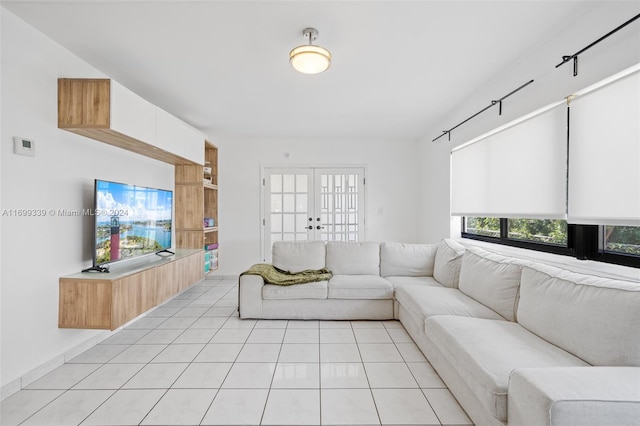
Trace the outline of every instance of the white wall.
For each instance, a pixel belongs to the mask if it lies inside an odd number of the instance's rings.
[[[261,261],[260,235],[261,231],[260,180],[261,166],[361,166],[366,166],[366,240],[378,241],[418,242],[418,145],[416,141],[387,140],[246,140],[213,139],[219,147],[219,181],[220,267],[215,275],[237,275],[253,264]]]
[[[563,28],[558,28],[558,33],[541,42],[537,50],[523,52],[522,58],[514,58],[513,65],[474,92],[468,94],[454,111],[445,112],[436,125],[420,142],[421,183],[420,220],[420,240],[428,242],[451,236],[459,236],[459,218],[449,218],[450,149],[458,145],[547,104],[557,101],[578,90],[626,68],[640,61],[640,21],[634,22],[579,56],[579,75],[573,78],[571,62],[555,69],[563,55],[572,55],[640,12],[640,2],[611,2],[599,5],[585,16],[577,16]],[[449,129],[486,106],[494,99],[501,97],[533,78],[534,83],[506,99],[503,104],[503,115],[499,116],[497,106],[474,118],[452,132],[450,142],[445,135],[436,142],[431,141],[445,129]]]
[[[111,146],[57,129],[57,78],[62,77],[101,77],[105,76],[16,17],[6,9],[2,9],[1,23],[2,91],[0,194],[2,212],[12,209],[80,209],[93,207],[93,179],[98,178],[173,190],[173,167]],[[1,241],[1,381],[2,387],[17,386],[15,380],[96,336],[102,332],[89,330],[58,329],[58,277],[77,272],[91,264],[92,217],[15,217],[3,215],[1,219],[2,236]],[[31,138],[36,141],[36,156],[32,158],[13,154],[12,136]]]

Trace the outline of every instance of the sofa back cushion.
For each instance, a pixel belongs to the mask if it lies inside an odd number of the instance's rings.
[[[378,242],[349,242],[329,241],[326,246],[327,252],[327,268],[332,271],[334,275],[380,275],[380,248]]]
[[[383,242],[380,246],[380,273],[381,277],[397,276],[418,277],[433,276],[433,271],[437,246],[438,245],[396,243],[392,242]]]
[[[517,300],[523,266],[533,263],[528,261],[507,257],[486,251],[477,247],[469,247],[463,256],[460,274],[459,288],[462,292],[495,311],[509,321],[515,321]]]
[[[433,275],[434,279],[444,286],[452,288],[458,288],[460,271],[462,261],[462,257],[466,248],[452,239],[444,239],[437,245],[436,256],[435,254]]]
[[[272,265],[279,269],[295,273],[310,269],[315,270],[325,268],[326,251],[325,250],[325,243],[321,241],[278,241],[273,243],[272,248]]]
[[[640,283],[611,279],[576,273],[544,265],[535,264],[531,267],[525,267],[523,271],[518,312],[518,322],[533,333],[593,365],[607,366],[640,366]]]

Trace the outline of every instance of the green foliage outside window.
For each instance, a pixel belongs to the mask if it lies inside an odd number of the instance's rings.
[[[500,219],[493,217],[467,217],[465,229],[467,233],[492,237],[500,238]]]
[[[640,227],[624,226],[605,226],[604,231],[604,250],[608,252],[636,255],[640,255]]]
[[[549,220],[527,219],[509,219],[508,224],[509,222],[508,238],[565,246],[567,246],[568,242],[568,229],[566,220]]]
[[[518,240],[557,245],[566,247],[568,240],[567,222],[564,220],[549,220],[527,219],[508,219],[508,238]],[[500,218],[490,217],[466,217],[466,232],[473,234],[500,238]]]
[[[519,219],[508,219],[507,239],[549,244],[566,247],[568,243],[568,223],[564,220],[546,220],[517,218]],[[626,226],[604,226],[603,251],[609,253],[640,256],[640,227]],[[465,232],[471,234],[499,238],[501,234],[501,223],[500,218],[492,217],[465,217]]]

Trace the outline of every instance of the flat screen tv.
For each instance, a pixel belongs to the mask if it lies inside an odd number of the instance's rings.
[[[92,270],[105,271],[109,270],[103,265],[153,253],[169,252],[172,245],[172,207],[173,193],[169,190],[150,188],[95,179],[95,212],[93,267]]]

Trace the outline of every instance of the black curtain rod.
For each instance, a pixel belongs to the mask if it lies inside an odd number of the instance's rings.
[[[587,46],[572,55],[562,57],[562,62],[558,64],[555,68],[557,68],[570,61],[573,60],[573,76],[578,76],[578,55],[589,49],[603,40],[620,30],[634,21],[640,18],[640,13],[611,31],[601,37]]]
[[[497,100],[492,100],[491,104],[464,120],[448,130],[443,131],[441,135],[431,141],[434,142],[443,136],[448,135],[450,141],[450,135],[453,130],[477,116],[482,113],[489,109],[497,104],[499,105],[499,113],[501,116],[502,110],[502,101],[508,97],[534,82],[534,80],[532,79]]]

